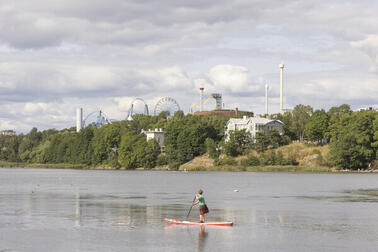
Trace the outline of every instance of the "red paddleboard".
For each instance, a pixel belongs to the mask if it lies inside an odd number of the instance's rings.
[[[227,221],[217,221],[207,222],[201,223],[197,221],[186,221],[176,220],[167,218],[163,219],[167,222],[175,224],[188,225],[202,225],[219,226],[232,226],[233,224],[233,222]]]

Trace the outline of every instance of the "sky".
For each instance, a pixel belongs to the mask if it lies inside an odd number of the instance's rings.
[[[199,103],[199,88],[203,86],[205,99],[215,92],[223,95],[224,108],[253,111],[256,115],[265,113],[265,84],[269,85],[269,113],[279,113],[279,64],[284,63],[284,107],[291,110],[298,104],[310,105],[315,109],[325,109],[347,103],[354,109],[378,106],[378,0],[372,0],[190,0],[110,0],[0,0],[0,129],[13,129],[20,133],[27,133],[33,127],[43,130],[52,128],[61,129],[75,126],[76,108],[83,107],[85,117],[94,111],[101,110],[111,119],[123,121],[134,98],[143,98],[152,113],[156,103],[161,97],[170,97],[176,100],[183,111],[188,114],[190,104]],[[138,101],[134,104],[135,112],[143,113],[143,104]],[[215,101],[211,100],[204,108],[212,111],[215,107]]]

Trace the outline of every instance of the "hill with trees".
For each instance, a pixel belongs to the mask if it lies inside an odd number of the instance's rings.
[[[265,134],[259,133],[253,143],[246,131],[235,131],[230,133],[228,142],[224,142],[225,128],[228,119],[216,114],[210,115],[186,115],[181,111],[176,112],[173,117],[168,118],[164,112],[157,116],[134,115],[134,121],[126,121],[114,122],[97,129],[89,126],[76,133],[76,127],[62,130],[51,129],[42,131],[34,128],[27,134],[8,136],[4,135],[0,136],[0,159],[5,167],[10,162],[47,165],[68,164],[77,165],[81,167],[112,167],[118,169],[133,169],[141,167],[148,168],[167,165],[172,169],[177,169],[182,165],[206,153],[213,161],[213,166],[233,165],[237,162],[243,162],[243,166],[250,167],[258,165],[284,165],[293,166],[298,165],[298,158],[293,151],[283,152],[278,150],[293,142],[306,142],[316,146],[328,145],[327,157],[322,156],[322,160],[328,160],[321,165],[351,170],[372,168],[376,166],[378,158],[377,154],[378,144],[378,111],[372,111],[352,112],[349,106],[344,104],[338,107],[334,107],[328,110],[313,110],[312,106],[297,105],[291,113],[271,115],[271,118],[281,120],[284,124],[284,135],[280,135],[277,131],[272,130]],[[142,129],[163,128],[165,133],[165,152],[161,153],[159,144],[154,140],[147,141]]]

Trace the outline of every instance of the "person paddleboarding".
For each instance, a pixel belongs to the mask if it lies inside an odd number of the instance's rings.
[[[199,189],[198,193],[196,195],[196,201],[192,204],[193,206],[198,204],[199,205],[199,209],[200,223],[204,223],[205,221],[205,213],[206,215],[209,211],[209,210],[205,202],[205,200],[203,194],[203,190],[201,189]]]

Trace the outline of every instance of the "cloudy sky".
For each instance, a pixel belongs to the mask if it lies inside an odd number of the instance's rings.
[[[378,0],[279,0],[109,0],[0,0],[0,129],[13,129],[19,132],[27,132],[34,126],[42,129],[55,128],[59,129],[74,126],[76,107],[83,107],[85,115],[100,108],[112,119],[124,119],[132,100],[137,97],[144,98],[152,112],[158,98],[168,96],[176,99],[186,114],[190,105],[199,101],[199,87],[205,87],[205,97],[214,92],[222,93],[225,107],[253,111],[258,114],[265,111],[265,82],[269,85],[270,113],[279,112],[279,63],[285,63],[285,108],[292,108],[298,104],[310,105],[316,109],[322,108],[326,109],[346,103],[354,109],[371,106],[378,108]],[[213,109],[215,101],[211,101],[206,109]],[[142,105],[135,104],[136,109],[142,111]]]

